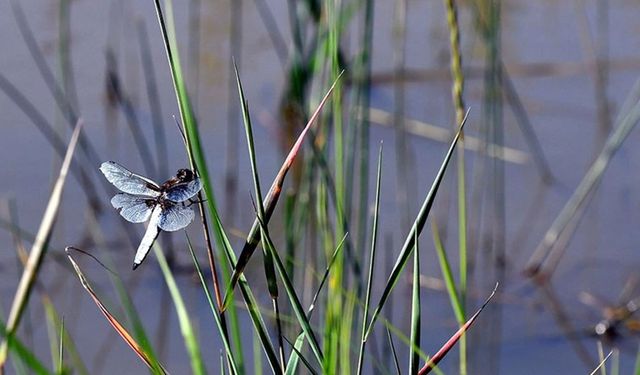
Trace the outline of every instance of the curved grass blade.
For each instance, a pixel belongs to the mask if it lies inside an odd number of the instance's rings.
[[[79,121],[76,125],[75,129],[71,137],[60,171],[59,175],[54,186],[50,197],[38,231],[16,291],[10,311],[6,326],[7,336],[11,337],[16,332],[26,305],[32,290],[41,265],[47,250],[49,239],[53,230],[57,215],[61,202],[63,189],[82,126],[82,121]],[[0,345],[0,369],[2,369],[7,358],[7,352],[6,341]]]
[[[162,365],[144,350],[143,346],[138,343],[134,338],[105,306],[98,297],[78,265],[68,251],[74,248],[67,247],[65,251],[69,260],[81,282],[82,286],[88,293],[107,320],[121,337],[149,368],[154,374],[168,374]]]
[[[494,296],[498,287],[497,283],[492,292],[482,305],[476,312],[464,325],[460,327],[458,331],[445,343],[435,355],[423,366],[418,373],[420,375],[424,375],[429,373],[446,355],[457,342],[460,338],[470,327],[475,321],[479,315],[486,306]]]
[[[437,192],[458,140],[468,117],[469,112],[468,110],[447,152],[439,170],[408,235],[403,246],[386,284],[377,306],[374,311],[366,333],[365,338],[368,337],[376,320],[401,274],[413,249],[416,234],[420,234],[423,228],[432,206]]]
[[[321,110],[324,106],[331,94],[342,74],[342,72],[336,79],[325,95],[291,149],[272,184],[270,189],[265,199],[265,222],[268,223],[278,201],[286,175],[289,170],[303,143],[304,139],[310,128],[318,117]],[[256,247],[260,239],[259,234],[260,225],[257,218],[253,224],[237,262],[223,302],[222,310],[224,311],[228,305],[232,296],[232,292],[241,274],[246,266]]]
[[[154,247],[154,252],[158,260],[161,270],[166,282],[174,304],[178,318],[180,329],[182,335],[191,360],[191,368],[193,374],[203,375],[207,373],[204,364],[197,339],[190,318],[178,287],[172,274],[163,252],[157,242]]]

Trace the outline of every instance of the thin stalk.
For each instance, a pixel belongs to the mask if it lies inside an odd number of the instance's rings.
[[[367,209],[369,193],[369,155],[370,131],[369,112],[371,89],[371,58],[373,46],[373,27],[374,7],[373,0],[367,0],[365,3],[365,21],[363,40],[363,49],[361,53],[362,63],[362,70],[355,70],[362,73],[361,80],[360,101],[356,102],[362,109],[362,114],[360,117],[360,149],[359,170],[359,206],[358,210],[359,216],[357,223],[361,226],[357,233],[356,248],[365,248],[366,231],[368,216],[368,211]]]
[[[416,231],[414,240],[415,246],[414,254],[413,271],[412,300],[411,317],[411,337],[410,341],[411,345],[410,349],[409,374],[416,374],[419,367],[419,356],[414,348],[420,348],[420,317],[421,313],[420,304],[420,283],[419,281],[420,277],[419,254],[418,235]]]
[[[198,127],[190,103],[183,78],[173,21],[172,4],[170,0],[165,0],[169,29],[167,27],[159,0],[154,0],[156,13],[164,44],[165,51],[170,69],[174,90],[180,113],[181,122],[186,139],[186,149],[192,169],[196,170],[203,182],[203,189],[209,211],[212,217],[214,233],[219,246],[223,249],[228,258],[233,255],[221,222],[212,188],[209,181],[209,171],[206,164],[206,159],[200,141]],[[222,302],[216,262],[209,233],[209,228],[202,193],[198,193],[198,205],[203,226],[203,231],[216,299],[219,308],[221,308]],[[234,306],[229,313],[237,363],[241,373],[243,372],[243,359],[239,324],[237,315]],[[229,277],[230,271],[227,262],[222,262],[221,266],[224,277]],[[226,327],[225,315],[221,314],[222,325]],[[244,295],[248,296],[249,291],[245,291]],[[258,322],[256,326],[261,326]]]
[[[325,358],[324,371],[334,371],[344,373],[350,373],[343,367],[349,365],[340,360],[341,352],[349,347],[343,339],[343,325],[346,302],[341,292],[345,285],[347,276],[344,271],[344,257],[340,256],[336,261],[334,271],[330,277],[327,300],[332,302],[326,304],[325,331]],[[348,216],[345,205],[346,200],[345,193],[345,132],[342,112],[342,85],[340,81],[336,87],[331,106],[331,112],[327,115],[332,121],[334,161],[334,176],[336,199],[336,204],[342,210],[335,210],[334,222],[339,223],[345,222]],[[326,53],[329,74],[333,81],[340,75],[340,69],[339,54],[341,38],[340,19],[343,5],[341,0],[335,1],[325,1],[327,37],[327,45]],[[336,224],[333,235],[335,239],[343,237],[346,233],[346,228]],[[325,236],[325,249],[329,250],[329,246],[332,242],[331,235],[328,231]]]
[[[460,140],[460,144],[457,150],[457,176],[458,222],[459,262],[460,296],[462,311],[462,316],[458,317],[458,325],[464,324],[465,316],[464,308],[466,301],[467,279],[468,272],[467,243],[466,187],[465,170],[465,160],[464,133],[461,133]],[[461,123],[464,117],[464,110],[465,106],[463,97],[464,87],[464,76],[462,70],[462,60],[460,48],[460,35],[457,12],[457,8],[453,0],[445,0],[451,53],[450,65],[453,79],[452,90],[452,97],[454,104],[456,116],[456,123]],[[460,343],[460,358],[459,362],[461,375],[467,375],[466,336],[462,336]]]
[[[239,163],[238,160],[238,130],[240,119],[240,110],[237,99],[229,93],[237,90],[237,80],[235,72],[235,64],[241,64],[242,58],[241,52],[242,36],[242,14],[243,0],[230,2],[229,37],[229,47],[232,58],[229,59],[227,87],[228,92],[226,116],[227,120],[226,131],[226,135],[227,139],[226,144],[224,161],[225,169],[225,211],[229,215],[227,219],[230,223],[234,223],[236,218],[238,174]]]
[[[365,335],[366,329],[366,323],[368,320],[369,307],[370,303],[376,252],[380,198],[381,173],[382,157],[382,144],[380,144],[378,159],[375,202],[373,217],[373,223],[371,245],[369,264],[369,268],[363,313],[360,348],[358,356],[357,373],[358,375],[362,373],[364,354],[366,339]]]

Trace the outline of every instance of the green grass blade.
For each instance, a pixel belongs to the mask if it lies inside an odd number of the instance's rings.
[[[241,104],[244,124],[254,184],[255,194],[255,200],[257,203],[257,215],[261,222],[264,223],[265,212],[260,185],[258,173],[252,129],[248,106],[244,94],[242,85],[236,65],[234,64],[234,69],[239,97]],[[272,299],[276,322],[279,348],[280,362],[280,367],[283,368],[285,364],[283,339],[278,301],[278,289],[273,260],[271,252],[267,251],[263,244],[263,260],[268,289]],[[268,230],[265,223],[261,228],[261,238],[268,236]]]
[[[167,13],[168,27],[165,23],[164,16],[159,0],[154,1],[159,25],[162,33],[166,54],[170,69],[176,97],[180,111],[180,116],[186,137],[187,151],[192,168],[197,171],[203,183],[203,189],[206,200],[207,207],[213,222],[213,232],[218,245],[224,252],[232,265],[236,263],[232,260],[234,256],[218,212],[213,189],[210,183],[209,174],[204,153],[200,141],[199,132],[183,78],[178,51],[173,22],[172,5],[170,0],[165,1]],[[204,228],[204,235],[207,245],[210,266],[212,274],[215,294],[218,305],[222,306],[222,300],[213,250],[210,241],[203,200],[199,199],[199,206]],[[227,315],[231,325],[231,331],[238,368],[240,373],[244,373],[243,366],[244,362],[239,323],[235,307],[232,307]],[[225,278],[229,278],[230,270],[226,262],[221,262],[221,269]],[[243,296],[251,292],[245,291]]]
[[[181,333],[190,357],[192,374],[202,375],[206,374],[206,371],[200,350],[200,347],[194,332],[190,317],[183,300],[181,294],[162,251],[157,243],[154,245],[154,251],[171,295],[178,318]]]
[[[381,172],[382,160],[382,142],[379,149],[377,171],[375,203],[373,217],[373,222],[371,246],[369,264],[369,271],[366,290],[364,308],[362,320],[361,340],[358,360],[357,375],[361,374],[362,370],[366,340],[365,341],[366,323],[368,320],[368,315],[371,296],[371,292],[373,280],[373,274],[375,262],[376,248],[377,242],[378,222],[380,202]]]
[[[414,374],[418,371],[419,363],[419,357],[417,353],[413,348],[420,348],[420,318],[421,314],[420,303],[420,279],[419,256],[418,235],[416,231],[415,236],[415,246],[414,255],[413,274],[412,297],[411,330],[411,342],[409,368],[409,374]]]
[[[264,223],[265,213],[264,204],[262,200],[262,194],[259,180],[252,128],[249,112],[242,85],[237,68],[234,62],[234,69],[238,92],[240,99],[248,148],[256,198],[257,209],[260,220]],[[277,299],[278,295],[278,291],[272,257],[265,249],[264,256],[265,256],[264,263],[268,289],[271,295],[272,299]]]
[[[261,314],[259,305],[253,296],[249,289],[243,275],[238,281],[238,285],[243,296],[244,301],[257,334],[262,345],[263,350],[271,367],[273,372],[278,374],[282,373],[282,370],[273,346],[270,340],[269,335]]]
[[[60,322],[59,343],[58,366],[57,371],[60,375],[63,371],[64,367],[64,334],[65,332],[64,327],[64,319]]]
[[[344,248],[345,242],[348,234],[345,235],[336,247],[329,262],[328,263],[322,278],[318,286],[306,315],[308,320],[310,320],[316,305],[317,299],[328,277],[330,271],[336,260],[340,250]],[[294,345],[294,351],[291,355],[288,363],[286,367],[286,374],[295,374],[297,370],[298,359],[298,355],[304,343],[305,334],[303,331],[298,337]]]
[[[301,303],[296,293],[291,280],[287,274],[285,267],[277,252],[268,232],[264,227],[264,223],[260,222],[263,228],[264,233],[265,246],[272,255],[277,269],[282,281],[288,296],[297,319],[303,330],[313,352],[320,365],[323,363],[323,355],[320,346],[308,320]]]
[[[434,201],[436,194],[463,128],[466,122],[468,115],[468,111],[447,152],[439,170],[411,229],[386,284],[377,306],[374,311],[365,337],[368,337],[376,320],[400,276],[413,249],[416,234],[419,235],[423,228]]]
[[[299,358],[303,363],[307,369],[311,374],[318,374],[313,368],[310,363],[300,351],[299,348],[304,340],[304,333],[298,336],[297,342],[294,346],[285,336],[285,340],[292,346],[293,355],[292,353],[291,359],[295,355],[296,359],[296,363],[294,365],[291,360],[288,364],[293,365],[290,367],[288,366],[284,373],[287,375],[292,375],[296,373],[295,368],[297,365],[297,359]],[[298,342],[299,341],[302,343],[298,344]]]
[[[35,373],[39,375],[47,375],[51,373],[42,362],[38,359],[34,353],[29,350],[27,346],[20,341],[13,333],[9,333],[4,323],[0,322],[0,335],[7,344],[7,350],[13,353],[27,366]],[[2,373],[2,369],[0,369],[0,373]]]
[[[388,339],[392,353],[392,359],[393,357],[396,373],[396,374],[400,375],[402,374],[397,354],[394,342],[391,333],[389,329],[386,329]]]
[[[432,229],[433,239],[440,267],[442,273],[453,310],[457,321],[459,325],[464,324],[464,312],[455,283],[452,270],[451,269],[446,252],[440,238],[436,222],[433,219],[432,224]]]
[[[316,305],[317,300],[322,289],[329,275],[329,273],[336,260],[339,253],[344,247],[348,234],[347,232],[343,237],[336,247],[326,267],[322,277],[312,300],[309,308],[307,312],[307,318],[310,319],[312,313]]]
[[[341,76],[340,74],[327,92],[296,141],[285,160],[272,184],[270,189],[265,199],[265,222],[268,222],[274,210],[281,192],[284,180],[295,158],[298,154],[306,135],[318,117],[321,110],[327,101]],[[231,300],[233,289],[254,251],[259,241],[259,233],[260,225],[257,219],[253,224],[235,267],[234,271],[225,296],[222,309],[224,310]]]
[[[238,374],[238,370],[234,356],[228,337],[223,328],[220,316],[217,309],[214,304],[213,298],[206,284],[201,268],[193,250],[188,234],[187,237],[187,243],[189,251],[201,284],[202,289],[205,294],[215,320],[219,332],[222,339],[224,348],[227,356],[231,374]]]

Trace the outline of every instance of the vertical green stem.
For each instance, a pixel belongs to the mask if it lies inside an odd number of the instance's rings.
[[[460,134],[460,144],[457,150],[457,173],[458,187],[457,191],[458,205],[458,226],[459,248],[459,276],[460,282],[459,291],[463,314],[462,319],[458,321],[459,326],[465,323],[465,313],[468,265],[467,256],[467,245],[465,171],[464,133]],[[451,59],[450,63],[453,80],[452,87],[452,96],[454,104],[456,117],[456,127],[462,122],[465,114],[463,97],[464,85],[464,76],[462,70],[462,60],[460,48],[460,36],[456,6],[454,0],[445,0],[451,53]],[[460,375],[467,375],[466,335],[462,335],[460,342]]]

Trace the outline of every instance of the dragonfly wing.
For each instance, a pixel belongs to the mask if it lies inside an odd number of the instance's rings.
[[[177,204],[164,208],[160,216],[158,226],[165,231],[176,231],[184,228],[192,222],[195,215],[192,208]]]
[[[145,233],[137,250],[134,258],[133,267],[134,270],[143,262],[152,246],[160,231],[158,227],[159,220],[161,216],[162,210],[158,204],[153,210],[151,214],[151,218],[149,224]]]
[[[135,223],[141,223],[147,221],[151,215],[153,206],[148,204],[148,198],[146,197],[135,196],[127,193],[118,193],[110,200],[113,207],[120,210],[120,215],[130,222]]]
[[[174,186],[167,190],[166,194],[166,198],[174,202],[182,202],[187,200],[195,196],[202,188],[202,184],[200,178],[196,178],[189,182],[181,183]]]
[[[151,197],[157,197],[160,193],[160,188],[156,183],[149,179],[132,172],[120,165],[112,161],[103,162],[100,168],[101,172],[104,174],[108,181],[120,190],[126,193],[137,195],[143,195]]]

